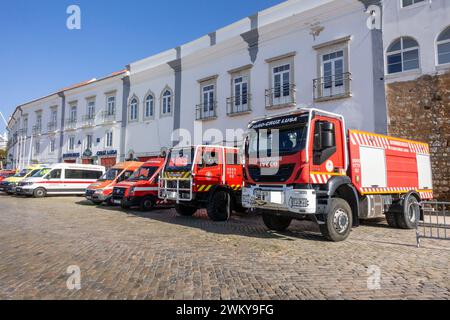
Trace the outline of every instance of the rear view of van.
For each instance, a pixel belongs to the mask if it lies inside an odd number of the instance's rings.
[[[71,164],[62,163],[48,166],[43,168],[32,176],[20,182],[15,190],[18,195],[32,196],[37,198],[41,198],[50,195],[84,195],[87,187],[93,183],[105,173],[105,167],[93,165]]]

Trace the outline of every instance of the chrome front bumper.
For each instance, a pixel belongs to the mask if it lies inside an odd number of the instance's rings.
[[[245,208],[256,209],[261,209],[281,211],[291,212],[299,214],[317,214],[316,190],[304,190],[284,187],[280,188],[274,188],[254,186],[243,188],[242,193],[242,204]]]

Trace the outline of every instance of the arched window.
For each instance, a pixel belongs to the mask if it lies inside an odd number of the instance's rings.
[[[132,121],[137,121],[138,119],[138,102],[137,98],[133,98],[130,103],[130,107],[129,120]]]
[[[162,106],[161,111],[162,115],[170,115],[172,111],[172,102],[173,98],[172,93],[169,89],[165,89],[162,96]]]
[[[154,97],[152,94],[148,94],[148,95],[145,99],[144,118],[152,118],[154,115]]]
[[[440,65],[450,63],[450,26],[449,26],[438,36],[437,40],[437,44],[438,64]]]
[[[419,46],[416,40],[410,37],[402,37],[393,42],[389,47],[387,51],[387,68],[388,74],[393,74],[402,72],[410,70],[414,70],[419,68]]]

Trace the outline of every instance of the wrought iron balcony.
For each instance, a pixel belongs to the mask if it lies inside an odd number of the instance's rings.
[[[40,125],[34,125],[32,128],[32,134],[35,135],[40,135],[42,132],[42,126]]]
[[[55,132],[57,129],[57,123],[53,121],[52,122],[48,122],[47,126],[48,128],[48,132]]]
[[[215,100],[214,102],[210,102],[197,105],[196,108],[196,120],[209,120],[216,119],[217,117],[217,112],[216,114],[217,107],[217,103]]]
[[[291,107],[296,105],[296,86],[293,84],[286,85],[274,88],[266,89],[265,98],[266,96],[266,108],[270,109],[273,108]]]
[[[227,115],[232,116],[236,115],[249,113],[252,111],[251,108],[251,94],[248,94],[244,95],[240,95],[227,98]]]
[[[77,128],[77,119],[72,118],[68,118],[67,120],[66,118],[65,125],[65,129],[72,130]]]
[[[96,118],[94,114],[87,114],[89,115],[84,115],[82,118],[82,123],[83,127],[91,127],[95,125],[95,118]]]
[[[314,96],[314,101],[327,101],[327,100],[343,98],[351,96],[350,84],[352,79],[351,78],[351,73],[343,73],[337,75],[318,78],[313,80]]]
[[[23,129],[19,129],[17,133],[19,136],[28,136],[28,129],[26,128],[21,128]]]
[[[101,115],[102,118],[104,123],[111,122],[117,121],[116,120],[116,116],[115,111],[110,112],[112,111],[105,110],[107,111],[103,111]]]

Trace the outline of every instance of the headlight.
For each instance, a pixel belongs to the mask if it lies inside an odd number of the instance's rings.
[[[19,186],[29,186],[33,184],[32,182],[23,182],[19,183]]]
[[[96,189],[94,193],[97,194],[101,194],[103,191],[103,189],[97,189],[97,191]]]

